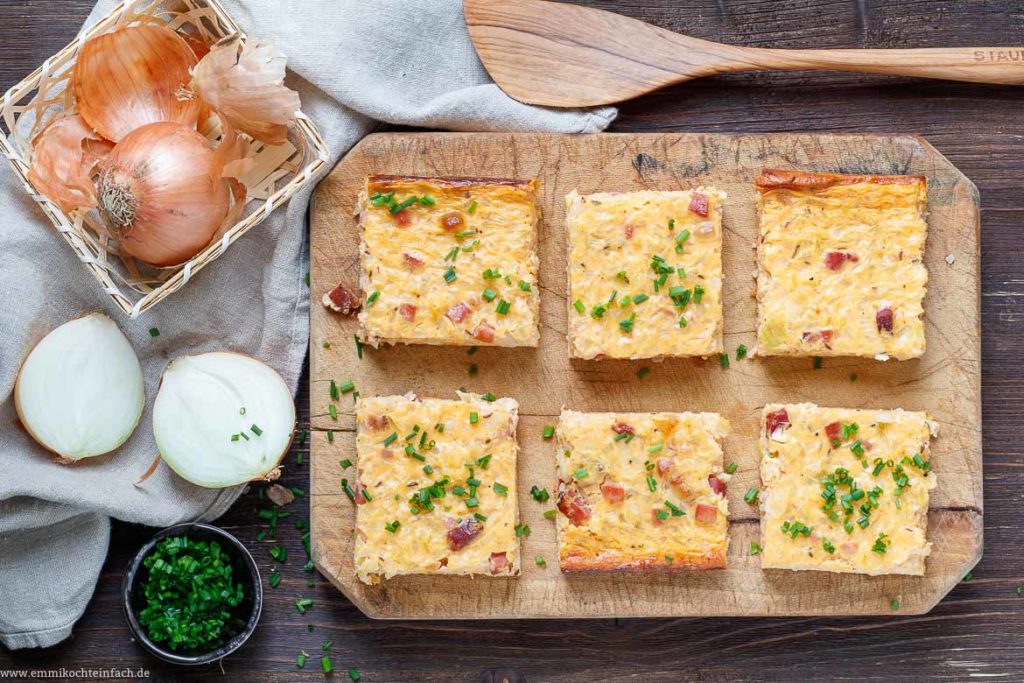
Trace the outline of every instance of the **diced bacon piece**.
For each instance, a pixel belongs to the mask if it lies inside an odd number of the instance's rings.
[[[717,507],[701,503],[697,503],[695,510],[695,519],[700,522],[705,523],[709,523],[713,522],[717,519],[718,511]]]
[[[847,542],[840,545],[840,550],[843,555],[849,556],[854,555],[857,551],[858,547],[857,543],[853,542]]]
[[[390,459],[394,456],[394,452],[389,449],[383,449],[379,452],[381,457],[386,459]]]
[[[407,252],[403,252],[403,257],[406,263],[413,267],[418,267],[423,265],[424,261],[413,255]]]
[[[635,435],[635,430],[633,426],[626,423],[621,422],[617,422],[612,426],[612,430],[617,434],[624,434]]]
[[[657,463],[657,469],[658,473],[663,475],[667,473],[673,469],[674,464],[672,460],[668,458],[660,458]]]
[[[344,315],[350,315],[355,312],[361,307],[357,296],[343,281],[334,288],[323,295],[322,304],[329,309]]]
[[[859,255],[850,252],[838,251],[828,251],[825,255],[825,265],[829,270],[836,271],[840,270],[845,262],[859,262]]]
[[[573,524],[577,526],[587,521],[591,516],[591,507],[575,485],[567,484],[559,480],[559,489],[557,497],[557,507],[569,520]]]
[[[388,425],[388,417],[381,415],[369,415],[364,420],[365,425],[368,429],[375,430],[380,430],[386,428]]]
[[[825,344],[829,344],[833,339],[834,335],[834,331],[830,329],[820,331],[820,336],[822,340]]]
[[[708,217],[709,201],[709,197],[703,193],[693,193],[688,207],[691,212],[703,217]]]
[[[465,220],[461,213],[456,211],[452,211],[441,216],[440,221],[441,226],[444,230],[451,231],[456,231],[465,226]]]
[[[714,475],[709,475],[708,482],[713,492],[720,496],[724,496],[726,492],[726,484],[719,479]]]
[[[624,229],[624,232],[626,239],[631,239],[634,235],[635,231],[635,227],[633,223],[627,223]]]
[[[365,488],[357,484],[355,488],[355,492],[354,499],[355,503],[359,505],[366,504],[367,500],[364,495]]]
[[[479,341],[486,343],[493,343],[495,336],[495,329],[486,323],[482,323],[477,326],[473,333],[473,337]]]
[[[620,502],[624,499],[625,491],[622,485],[614,482],[603,482],[600,487],[603,497],[610,502]]]
[[[825,426],[825,433],[830,443],[840,441],[841,427],[840,422],[833,422]]]
[[[830,343],[834,336],[834,332],[830,328],[825,330],[815,331],[807,331],[802,333],[801,340],[807,343],[814,343],[820,341],[824,342],[826,345]]]
[[[403,210],[391,215],[394,221],[398,225],[403,227],[408,226],[411,222],[411,216],[407,210]]]
[[[766,433],[773,437],[777,436],[784,429],[790,424],[788,413],[785,408],[768,413],[766,417]]]
[[[449,548],[453,551],[457,551],[462,549],[482,531],[484,527],[483,523],[472,517],[468,517],[456,525],[447,519],[450,527],[447,536]]]
[[[410,322],[415,320],[416,315],[418,308],[413,305],[404,303],[399,306],[398,311],[401,316],[402,317]]]
[[[888,306],[876,312],[876,325],[879,331],[893,332],[893,310]]]
[[[450,307],[445,315],[448,319],[455,323],[461,323],[471,312],[472,310],[464,301]]]
[[[491,574],[496,574],[509,564],[508,556],[506,552],[495,552],[490,555]]]

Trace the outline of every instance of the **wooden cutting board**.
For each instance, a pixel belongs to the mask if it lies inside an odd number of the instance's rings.
[[[763,134],[605,134],[595,135],[399,133],[371,135],[354,148],[318,187],[311,212],[311,410],[313,415],[311,504],[313,555],[317,568],[368,616],[382,618],[489,618],[892,614],[891,600],[900,600],[899,614],[926,613],[978,562],[983,550],[980,360],[979,199],[975,186],[922,138],[907,136]],[[830,172],[925,175],[929,186],[927,353],[922,359],[901,362],[827,358],[817,371],[809,359],[734,359],[738,344],[754,347],[753,250],[756,235],[754,179],[763,166]],[[470,358],[465,348],[420,346],[367,349],[359,361],[353,339],[357,322],[325,310],[320,296],[339,282],[358,283],[358,236],[352,210],[365,175],[371,173],[540,178],[543,221],[540,232],[541,346],[536,349],[482,348]],[[372,587],[361,584],[353,573],[354,507],[340,489],[340,478],[355,476],[339,462],[355,458],[352,395],[341,396],[336,420],[329,417],[329,380],[354,381],[362,395],[416,394],[453,399],[456,388],[517,398],[520,403],[519,516],[533,531],[522,543],[522,574],[519,578],[400,577]],[[770,401],[812,401],[825,406],[927,410],[941,426],[930,455],[939,482],[931,497],[928,537],[934,543],[925,577],[872,577],[814,572],[764,571],[748,547],[759,538],[758,510],[743,502],[743,492],[759,483],[756,441],[760,406]],[[734,429],[725,443],[725,460],[739,464],[729,488],[731,546],[725,571],[563,576],[558,569],[554,524],[528,493],[533,484],[554,490],[554,443],[541,439],[543,425],[554,424],[562,406],[585,411],[720,411]],[[724,370],[716,358],[646,362],[568,360],[566,349],[564,196],[570,191],[671,190],[711,184],[729,193],[724,215],[725,339],[733,364]],[[546,569],[535,565],[538,554],[548,560]],[[646,367],[652,372],[638,380],[637,370]]]

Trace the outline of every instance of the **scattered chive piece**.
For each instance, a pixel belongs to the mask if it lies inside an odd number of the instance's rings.
[[[285,562],[287,557],[287,552],[285,546],[278,545],[270,548],[269,553],[271,557],[279,562]]]
[[[672,516],[684,516],[685,512],[680,508],[670,501],[666,500],[664,502],[671,512]]]
[[[418,199],[416,196],[412,196],[399,203],[397,203],[390,207],[390,213],[394,215],[416,203],[417,203]]]
[[[547,562],[543,556],[537,555],[535,558],[535,562],[538,567],[544,568],[547,566]]]
[[[307,287],[311,286],[310,285],[310,273],[308,272],[307,271],[304,277],[304,281]]]
[[[702,297],[706,290],[700,285],[696,285],[693,289],[693,293],[692,300],[694,304],[700,304]]]
[[[355,388],[355,384],[351,381],[346,381],[340,386],[340,390],[342,394],[346,394],[352,392]]]
[[[479,421],[479,416],[477,412],[474,411],[469,413],[469,423],[472,424],[477,424]]]
[[[619,271],[615,277],[620,280],[629,285],[629,279],[627,273],[624,271]]]
[[[471,376],[476,376],[478,373],[478,368],[477,364],[473,363],[475,364],[470,364],[468,368],[468,374]]]
[[[323,341],[322,347],[325,349],[329,349],[331,348],[331,344],[329,341],[325,341],[324,343]]]
[[[465,503],[468,508],[474,508],[479,505],[479,501],[477,497],[472,496],[466,499]]]
[[[348,670],[348,675],[350,679],[353,683],[358,683],[361,678],[360,672],[356,669],[353,668]]]
[[[968,571],[963,578],[963,581],[968,582],[973,578],[973,571]]]
[[[651,492],[655,492],[657,489],[657,482],[652,475],[647,475],[647,483],[648,487]]]
[[[849,380],[852,382],[856,382],[858,378],[858,377],[857,373],[851,373],[849,376]]]
[[[678,325],[680,328],[684,328],[687,326],[687,322],[685,316],[686,315],[680,315]]]
[[[328,412],[332,420],[337,421],[338,417],[337,416],[337,408],[335,404],[331,403],[328,407]]]
[[[895,611],[899,610],[900,606],[900,601],[897,599],[893,599],[890,604],[891,610]]]
[[[635,318],[635,313],[629,316],[630,317],[619,322],[619,326],[622,331],[630,334],[633,330],[633,326]]]
[[[497,298],[497,292],[490,288],[486,288],[482,293],[482,297],[487,301],[490,302]]]
[[[313,605],[313,600],[309,598],[303,598],[295,601],[295,605],[300,614],[304,614],[308,608]]]
[[[580,467],[574,472],[573,476],[576,480],[580,480],[586,478],[589,474],[588,470],[584,467]]]
[[[296,656],[296,666],[299,668],[304,668],[308,655],[304,652],[303,652]]]
[[[276,566],[271,572],[269,577],[268,582],[271,588],[276,588],[280,583],[281,579],[281,575]]]
[[[543,503],[550,499],[550,495],[546,488],[541,489],[535,485],[531,489],[530,493],[534,500],[538,502]]]
[[[436,203],[434,199],[429,195],[424,195],[419,198],[419,203],[425,206],[432,206]]]
[[[473,515],[475,519],[481,522],[486,522],[488,518],[484,515],[479,513],[474,513],[474,515]]]
[[[496,312],[500,315],[507,315],[510,309],[510,303],[502,298],[499,302],[496,308]]]
[[[545,518],[550,520],[555,518],[557,512],[555,509],[551,509],[544,512],[543,515]]]
[[[336,382],[333,378],[330,381],[330,388],[329,392],[332,400],[339,400],[340,396]]]
[[[483,456],[476,461],[477,466],[481,467],[482,469],[486,469],[492,457],[491,453]]]
[[[231,435],[231,441],[234,442],[239,440],[240,439],[240,435],[236,433]]]
[[[384,439],[383,444],[386,448],[399,438],[397,432],[392,432],[389,436]]]
[[[641,293],[633,297],[633,303],[638,304],[642,303],[648,300],[649,296],[645,293]]]
[[[738,467],[737,463],[731,463],[725,467],[725,472],[730,475],[736,472]]]
[[[327,436],[329,443],[333,443],[334,441],[334,431],[332,430],[327,430]]]
[[[758,555],[761,553],[762,549],[759,543],[755,541],[750,542],[750,555]]]
[[[531,531],[529,526],[525,524],[517,524],[514,528],[515,536],[518,538],[527,537],[530,535]]]
[[[478,206],[478,202],[474,199],[469,204],[467,208],[467,213],[472,214],[474,213]]]
[[[637,378],[641,380],[648,375],[651,371],[651,367],[644,367],[636,372]]]
[[[583,314],[585,311],[585,307],[581,300],[578,299],[573,302],[573,306],[579,314]]]
[[[349,459],[345,459],[339,462],[341,467],[346,469],[352,466],[353,464],[351,460]]]
[[[813,360],[813,369],[818,370],[822,368],[823,360],[822,356],[815,356]]]
[[[720,354],[719,360],[720,364],[723,369],[727,369],[730,367],[729,356],[726,354]]]
[[[333,672],[333,666],[331,661],[329,657],[325,656],[321,658],[321,664],[323,673],[327,674]]]
[[[527,292],[533,291],[532,290],[530,283],[521,279],[518,284],[518,288],[522,291]]]
[[[380,295],[380,290],[376,290],[370,294],[367,298],[367,308],[372,307],[375,302],[376,302]]]
[[[549,439],[553,438],[555,431],[555,427],[552,425],[545,425],[543,429],[542,436],[543,439]]]
[[[159,330],[155,327],[153,327],[149,329],[149,335],[154,338],[159,336],[160,334]]]
[[[756,487],[752,487],[744,494],[744,499],[748,504],[753,505],[758,499],[759,495],[759,491]]]
[[[675,238],[676,245],[680,245],[686,242],[686,241],[691,235],[690,230],[685,229],[677,234]]]
[[[664,443],[659,443],[650,446],[646,451],[650,454],[654,454],[660,452],[664,447]]]
[[[256,424],[252,424],[251,427],[251,431],[258,436],[262,435],[262,431]]]
[[[400,522],[397,520],[392,521],[392,522],[385,524],[385,528],[388,532],[392,533],[396,533],[400,526]]]
[[[500,270],[496,269],[489,268],[483,271],[482,276],[485,279],[497,279],[501,278]]]
[[[454,266],[449,266],[447,270],[444,273],[443,278],[445,282],[449,284],[456,280],[457,278]]]
[[[655,514],[660,521],[664,521],[668,519],[669,513],[663,510],[657,510]]]
[[[745,358],[748,350],[746,346],[740,343],[736,350],[736,359],[737,361],[741,360]]]
[[[363,343],[359,339],[357,335],[353,335],[355,342],[358,357],[361,361],[363,357]]]

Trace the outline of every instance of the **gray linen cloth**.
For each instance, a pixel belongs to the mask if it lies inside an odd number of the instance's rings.
[[[142,486],[133,485],[156,455],[149,419],[160,372],[171,357],[222,348],[250,353],[276,368],[294,391],[308,344],[309,292],[303,280],[309,260],[305,219],[310,190],[306,190],[249,233],[178,292],[133,322],[116,310],[9,171],[0,171],[0,293],[0,619],[0,641],[10,648],[47,647],[67,638],[91,597],[108,548],[110,517],[157,526],[219,517],[237,498],[243,487],[209,491],[184,482],[163,465]],[[617,113],[611,108],[589,111],[555,111],[526,106],[508,98],[489,80],[468,39],[459,0],[225,0],[226,7],[246,33],[272,41],[288,56],[290,85],[300,92],[303,109],[321,129],[334,161],[380,122],[467,131],[518,131],[595,132],[604,129]],[[21,359],[45,333],[76,315],[93,310],[106,311],[120,326],[138,351],[146,379],[147,411],[131,440],[114,454],[71,467],[58,465],[15,424],[12,390]],[[114,0],[101,0],[87,21],[89,25],[115,6]],[[158,338],[148,334],[151,327],[160,329]]]

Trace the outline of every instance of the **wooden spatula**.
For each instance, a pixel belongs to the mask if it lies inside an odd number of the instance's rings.
[[[607,11],[540,0],[462,0],[469,32],[480,58],[493,79],[510,96],[526,103],[562,107],[580,107],[613,103],[632,98],[678,82],[726,72],[762,70],[834,70],[911,76],[997,84],[1024,85],[1024,47],[1010,48],[981,47],[973,48],[792,50],[736,47],[685,36]]]

